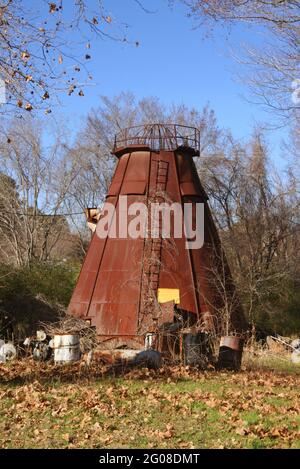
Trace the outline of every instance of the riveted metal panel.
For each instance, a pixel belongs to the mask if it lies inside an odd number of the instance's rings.
[[[72,314],[83,317],[88,314],[89,307],[95,286],[97,277],[100,267],[103,253],[105,248],[106,240],[98,238],[97,231],[93,235],[92,239],[83,264],[77,282],[76,287],[73,293],[68,309],[68,314]],[[116,198],[110,197],[109,202],[112,204],[116,204],[117,200]],[[106,205],[105,203],[103,208],[105,211]]]
[[[145,194],[146,188],[148,181],[148,176],[150,157],[150,151],[139,151],[131,153],[126,170],[121,190],[121,195],[134,194]]]
[[[136,326],[138,319],[140,292],[140,284],[142,264],[141,260],[143,253],[144,239],[120,238],[117,230],[117,238],[108,237],[106,244],[89,309],[89,316],[93,318],[92,324],[97,326],[102,334],[112,334],[112,324],[114,324],[114,330],[121,334],[126,332],[126,327],[130,334],[136,332]],[[120,205],[120,200],[116,204],[116,211],[115,216],[116,220],[124,220],[125,213],[132,202],[142,202],[146,200],[144,196],[128,195],[127,200],[128,204],[127,208]],[[127,214],[128,224],[132,217]],[[132,156],[130,155],[129,160],[129,164]]]
[[[125,181],[122,186],[121,193],[122,195],[133,194],[144,194],[146,190],[147,181]]]
[[[95,317],[92,322],[96,327],[98,333],[108,335],[112,334],[116,335],[129,334],[135,335],[137,327],[136,314],[137,305],[132,303],[126,304],[114,303],[100,303],[96,306]]]
[[[186,248],[186,241],[184,235],[184,225],[182,216],[182,238],[174,238],[173,222],[171,225],[171,239],[167,239],[163,241],[162,250],[161,265],[159,285],[160,288],[178,288],[180,291],[180,302],[179,307],[184,310],[196,315],[198,314],[198,307],[194,289],[194,280],[189,257],[189,252]],[[160,152],[164,158],[168,159],[169,163],[168,182],[167,180],[166,192],[168,201],[181,203],[180,183],[179,181],[175,157],[173,152]]]
[[[194,162],[190,155],[188,153],[180,152],[176,152],[176,163],[177,161],[178,174],[182,195],[197,195],[207,199],[207,195],[199,179]]]
[[[128,153],[125,154],[121,156],[119,160],[117,165],[115,171],[108,193],[108,196],[113,196],[118,195],[123,181],[129,157]]]
[[[180,188],[181,194],[182,196],[189,195],[198,195],[198,193],[196,189],[194,184],[191,182],[183,182],[180,184]]]
[[[150,151],[138,151],[130,154],[130,158],[126,172],[124,181],[148,181],[148,174]]]

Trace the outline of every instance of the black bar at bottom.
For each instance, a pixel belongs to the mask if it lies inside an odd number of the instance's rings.
[[[203,465],[208,462],[212,462],[229,463],[237,461],[252,463],[256,462],[261,464],[265,459],[269,466],[272,462],[277,463],[283,462],[287,464],[289,458],[293,459],[296,453],[291,450],[272,449],[262,450],[220,450],[198,449],[189,450],[147,449],[91,449],[83,450],[79,449],[49,450],[38,449],[36,450],[28,449],[22,450],[8,449],[0,451],[1,463],[14,463],[20,461],[25,468],[28,462],[31,468],[37,466],[41,469],[44,461],[47,466],[52,463],[71,463],[82,464],[86,467],[96,467],[100,468],[106,465],[113,467],[117,466],[127,468],[143,467],[147,468],[150,465],[158,466],[162,464],[167,465],[184,465],[187,467]]]

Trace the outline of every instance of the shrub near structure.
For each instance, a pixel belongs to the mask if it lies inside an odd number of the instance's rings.
[[[79,269],[79,264],[73,263],[37,263],[19,269],[2,264],[0,266],[0,335],[8,339],[12,339],[12,334],[16,340],[21,339],[35,331],[39,321],[47,321],[56,320],[59,314],[67,304],[71,295]]]

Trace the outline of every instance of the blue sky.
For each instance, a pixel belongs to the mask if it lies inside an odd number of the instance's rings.
[[[106,0],[106,5],[114,22],[121,21],[129,23],[128,38],[139,41],[139,47],[110,40],[96,39],[91,42],[89,69],[93,77],[93,85],[85,89],[85,95],[82,99],[73,95],[63,97],[63,113],[74,129],[80,126],[81,118],[85,116],[91,108],[99,103],[101,95],[113,96],[123,91],[131,91],[139,98],[151,95],[157,96],[166,104],[172,103],[189,105],[200,109],[208,102],[215,111],[220,127],[231,128],[237,138],[248,138],[254,123],[268,122],[271,116],[257,105],[246,102],[247,87],[237,82],[234,72],[237,66],[228,53],[228,44],[221,29],[216,29],[214,38],[206,39],[203,29],[193,29],[193,21],[186,16],[186,10],[177,2],[173,10],[169,8],[167,0],[143,0],[143,5],[156,12],[148,15],[132,0]],[[235,45],[253,38],[253,30],[239,28],[231,33],[231,40]],[[279,145],[281,139],[285,134],[284,130],[269,133],[269,139],[273,147],[277,163],[281,165]],[[89,0],[90,5],[96,4],[96,0]]]

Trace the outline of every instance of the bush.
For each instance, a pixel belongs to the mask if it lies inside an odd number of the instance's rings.
[[[271,294],[266,298],[262,302],[261,306],[255,311],[255,322],[258,327],[262,329],[276,332],[282,335],[300,335],[300,286],[299,281],[296,280],[292,281],[287,281],[282,284],[281,292],[278,294]]]
[[[57,264],[37,263],[30,266],[17,269],[6,265],[0,264],[0,337],[11,338],[12,334],[17,339],[21,339],[25,336],[31,334],[35,331],[39,321],[47,321],[56,320],[59,314],[68,304],[75,285],[80,265],[75,263],[61,263]]]

